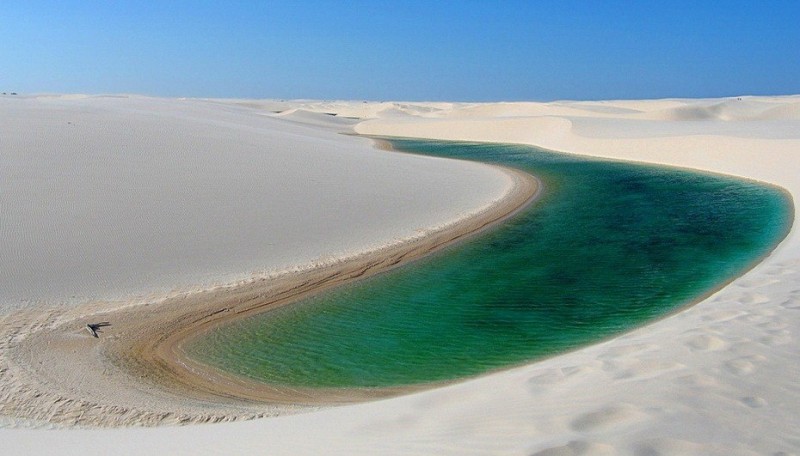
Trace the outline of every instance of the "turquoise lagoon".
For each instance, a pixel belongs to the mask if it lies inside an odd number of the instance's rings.
[[[499,227],[395,270],[227,325],[193,342],[186,348],[192,358],[229,372],[271,384],[299,387],[385,387],[451,380],[529,362],[595,342],[645,324],[700,299],[754,265],[787,235],[793,211],[791,199],[781,189],[761,183],[700,172],[559,154],[525,146],[392,139],[397,150],[506,165],[535,174],[545,185],[540,200]]]

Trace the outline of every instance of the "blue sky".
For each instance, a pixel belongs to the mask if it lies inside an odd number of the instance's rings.
[[[469,101],[691,97],[800,93],[800,1],[523,1],[460,0],[350,1],[13,1],[4,1],[0,10],[0,90],[27,93],[137,93],[166,96]]]

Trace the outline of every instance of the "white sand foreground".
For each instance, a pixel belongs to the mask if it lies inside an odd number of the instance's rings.
[[[800,239],[794,226],[788,238],[761,264],[708,299],[680,313],[606,342],[541,362],[439,389],[387,400],[270,419],[202,426],[98,430],[0,430],[4,449],[11,453],[84,453],[87,448],[108,447],[121,454],[165,453],[170,454],[528,454],[551,455],[588,454],[800,454],[800,304]],[[273,115],[298,124],[330,125],[319,111],[363,119],[354,130],[367,134],[524,143],[567,152],[696,168],[758,179],[785,187],[796,200],[800,190],[800,97],[743,97],[737,99],[474,104],[424,103],[346,103],[300,102],[290,103],[218,101],[224,107]]]

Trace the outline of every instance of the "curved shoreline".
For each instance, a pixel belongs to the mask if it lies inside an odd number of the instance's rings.
[[[800,391],[796,387],[800,363],[800,238],[796,222],[789,235],[767,259],[701,303],[639,329],[562,355],[412,395],[269,420],[250,420],[229,425],[84,430],[27,430],[37,423],[2,418],[4,447],[11,453],[85,452],[87,448],[113,447],[123,452],[192,454],[203,453],[336,454],[413,453],[479,453],[548,454],[552,453],[771,454],[796,452]],[[440,104],[429,103],[295,102],[279,105],[354,118],[360,133],[531,145],[565,153],[720,173],[779,185],[789,191],[797,204],[800,187],[798,176],[798,96],[700,99],[574,101],[520,103]],[[0,383],[24,374],[2,365],[4,348],[44,326],[56,326],[68,319],[81,319],[93,313],[45,309],[48,315],[30,313],[16,330],[5,330],[13,321],[0,314]],[[275,102],[259,100],[226,100],[212,103],[272,112]],[[20,402],[38,392],[1,389],[0,408],[8,394]],[[149,424],[166,424],[194,417],[175,413],[172,418],[154,419]],[[221,409],[198,409],[211,421],[224,418]],[[102,375],[102,369],[92,366],[92,374]],[[320,119],[338,119],[334,116],[320,114]],[[75,338],[88,335],[75,329]]]
[[[2,318],[0,329],[8,333],[5,358],[0,361],[0,380],[5,387],[0,400],[0,413],[30,420],[77,426],[114,426],[176,424],[227,421],[296,412],[319,406],[370,399],[408,392],[410,388],[370,390],[303,391],[289,388],[281,389],[235,377],[189,359],[182,353],[183,344],[223,323],[295,301],[343,283],[377,274],[422,257],[497,224],[533,202],[540,193],[541,185],[537,179],[523,172],[496,166],[513,181],[506,194],[492,205],[422,235],[400,241],[385,247],[340,259],[331,264],[240,284],[167,299],[161,302],[109,310],[77,309],[60,314],[54,310],[41,316],[37,311],[19,312]],[[83,325],[96,321],[110,321],[99,340],[89,336]]]

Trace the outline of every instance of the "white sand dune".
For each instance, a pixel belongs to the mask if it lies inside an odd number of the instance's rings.
[[[147,429],[77,430],[0,429],[4,449],[12,453],[83,453],[87,448],[110,447],[122,454],[166,453],[171,454],[512,454],[547,455],[608,454],[657,455],[732,455],[795,454],[800,452],[800,281],[800,239],[794,226],[789,236],[768,259],[703,302],[673,316],[605,342],[544,361],[435,390],[387,400],[271,419],[214,425]],[[800,192],[800,140],[799,97],[744,97],[740,99],[468,104],[297,102],[292,107],[310,112],[325,112],[364,119],[354,130],[365,134],[522,143],[573,153],[680,166],[737,175],[773,183],[787,189],[796,200]],[[259,106],[224,102],[220,106],[268,114]],[[342,139],[343,144],[363,147],[358,140]],[[388,184],[378,179],[371,183],[376,189]],[[342,147],[330,161],[339,160]],[[366,151],[350,162],[364,159]],[[298,138],[317,130],[307,129]]]
[[[491,203],[503,194],[509,183],[503,174],[476,164],[377,152],[368,140],[339,135],[353,120],[293,108],[271,116],[235,105],[185,100],[166,100],[137,97],[45,97],[39,98],[1,97],[0,102],[0,179],[2,183],[2,221],[0,225],[0,310],[38,303],[80,302],[111,299],[123,300],[221,284],[257,275],[321,261],[419,235],[419,230],[454,221]]]

